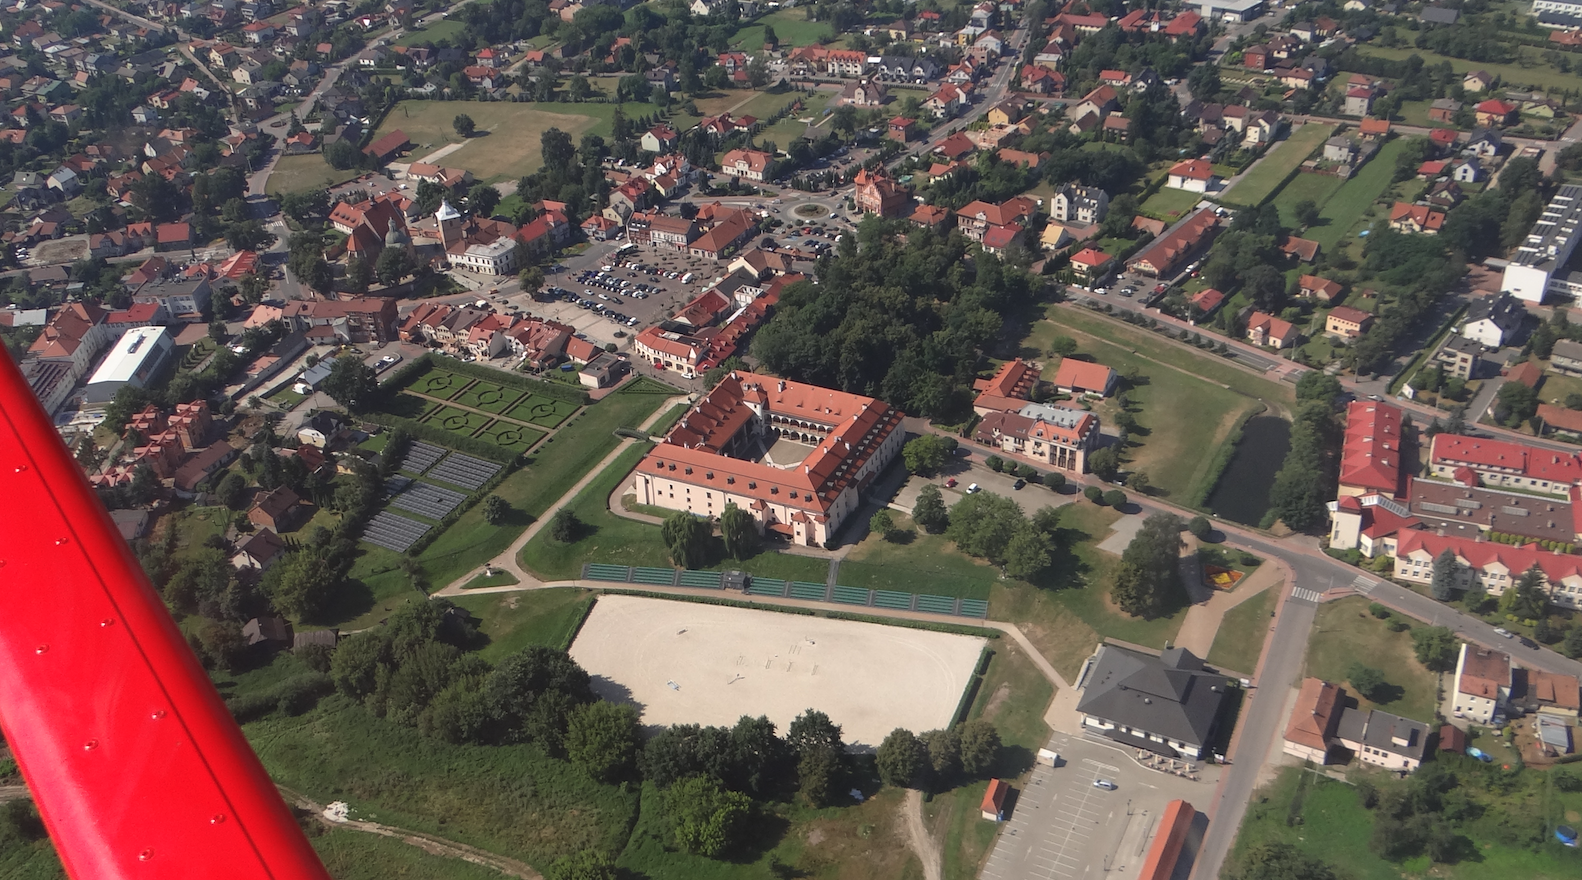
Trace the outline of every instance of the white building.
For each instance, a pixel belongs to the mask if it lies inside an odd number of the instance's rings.
[[[167,363],[174,351],[174,342],[164,327],[139,327],[128,331],[123,335],[90,378],[86,387],[86,401],[90,403],[104,403],[110,401],[119,389],[125,386],[143,388]]]
[[[1243,22],[1256,19],[1265,13],[1265,0],[1188,0],[1185,7],[1196,9],[1203,18],[1209,20],[1220,20],[1232,22]]]
[[[1502,280],[1502,289],[1527,302],[1541,302],[1555,275],[1562,275],[1582,233],[1582,185],[1571,184],[1560,187],[1507,266]]]
[[[451,266],[480,274],[491,275],[511,275],[517,271],[517,241],[511,238],[500,238],[490,243],[468,243],[464,249],[458,248],[448,251],[447,256]]]
[[[1494,715],[1509,700],[1512,679],[1509,655],[1463,643],[1457,663],[1453,704],[1454,716],[1483,724],[1491,723]]]

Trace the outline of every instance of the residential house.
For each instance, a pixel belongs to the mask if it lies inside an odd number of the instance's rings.
[[[1486,71],[1479,70],[1469,72],[1464,76],[1462,85],[1464,91],[1473,93],[1482,92],[1491,88],[1494,82],[1494,77]]]
[[[1280,350],[1295,344],[1298,334],[1295,327],[1290,323],[1264,312],[1254,311],[1249,319],[1245,337],[1255,345],[1265,346]]]
[[[1396,202],[1392,207],[1389,219],[1390,228],[1399,232],[1432,235],[1437,235],[1443,225],[1446,215],[1442,212],[1433,210],[1427,207],[1403,202]]]
[[[1567,340],[1557,340],[1553,346],[1550,364],[1551,369],[1560,373],[1573,376],[1582,376],[1582,342]]]
[[[1334,280],[1312,275],[1301,275],[1298,280],[1298,289],[1299,295],[1305,298],[1313,299],[1325,304],[1330,304],[1338,301],[1344,289],[1342,284]]]
[[[1374,322],[1371,314],[1349,306],[1342,305],[1334,308],[1327,314],[1325,329],[1326,335],[1349,341],[1359,338]]]
[[[1032,393],[1038,382],[1039,366],[1017,358],[1001,365],[991,378],[974,380],[974,390],[978,392],[974,402],[975,412],[981,416],[994,412],[1018,411],[1029,402]]]
[[[1085,396],[1108,397],[1114,390],[1119,378],[1118,372],[1101,364],[1080,360],[1073,357],[1066,357],[1062,359],[1052,384],[1058,391],[1076,396]]]
[[[1052,219],[1064,223],[1074,223],[1086,225],[1102,222],[1107,213],[1109,202],[1108,194],[1102,188],[1066,183],[1056,190],[1050,201],[1049,214]]]
[[[640,141],[641,146],[645,151],[662,154],[672,152],[677,142],[678,136],[674,129],[667,125],[661,124],[652,127],[644,133]]]
[[[1428,119],[1432,122],[1439,122],[1449,125],[1454,123],[1455,119],[1463,107],[1462,103],[1450,98],[1443,98],[1432,101],[1428,113]]]
[[[1515,122],[1517,117],[1518,109],[1517,105],[1498,99],[1489,99],[1475,105],[1474,112],[1476,121],[1479,126],[1502,128]]]
[[[231,558],[231,562],[234,568],[258,571],[266,571],[287,549],[285,543],[271,528],[260,528],[239,544]],[[284,621],[278,618],[270,619],[283,625]],[[249,627],[259,622],[256,619],[249,622]],[[249,638],[249,644],[256,643],[254,639]],[[265,636],[260,636],[258,640],[263,640]],[[243,635],[247,635],[246,627]]]
[[[260,529],[267,528],[277,532],[289,531],[297,522],[303,509],[300,497],[288,487],[280,486],[273,490],[264,492],[257,496],[248,512],[248,520]]]
[[[1212,208],[1205,207],[1198,210],[1167,233],[1152,241],[1130,259],[1127,265],[1133,270],[1153,277],[1164,278],[1172,275],[1192,257],[1211,242],[1218,227],[1218,217]]]
[[[1447,377],[1452,377],[1468,381],[1478,374],[1484,349],[1478,341],[1459,336],[1448,337],[1435,355],[1435,361]]]
[[[1468,309],[1458,330],[1461,336],[1473,340],[1490,349],[1498,349],[1514,339],[1527,315],[1524,303],[1508,293],[1501,293],[1493,296],[1484,296],[1474,301]]]
[[[1037,211],[1037,204],[1025,196],[1016,196],[996,206],[982,201],[973,201],[957,211],[957,226],[968,239],[981,243],[992,228],[1014,226],[1022,230]]]
[[[1511,694],[1512,672],[1510,655],[1463,642],[1458,658],[1455,675],[1455,689],[1452,700],[1455,717],[1486,725],[1492,723],[1494,716],[1504,708]]]
[[[1374,89],[1367,86],[1353,86],[1346,89],[1342,111],[1342,115],[1361,117],[1369,115],[1372,111],[1373,102],[1375,95]]]
[[[773,155],[763,151],[747,149],[735,149],[726,153],[721,160],[721,172],[727,175],[753,181],[763,181],[767,170],[774,160]]]
[[[859,171],[853,180],[854,188],[853,200],[857,209],[865,213],[872,213],[886,218],[902,216],[910,212],[912,201],[909,193],[898,185],[881,168],[872,172],[865,169]]]
[[[1072,255],[1069,261],[1072,271],[1083,284],[1090,284],[1104,278],[1112,271],[1115,261],[1112,256],[1089,246]]]
[[[1190,192],[1207,193],[1213,189],[1218,178],[1214,173],[1211,163],[1204,159],[1198,158],[1177,162],[1169,171],[1167,185],[1173,188],[1185,190]]]

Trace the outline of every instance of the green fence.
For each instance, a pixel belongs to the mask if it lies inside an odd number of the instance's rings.
[[[791,581],[788,594],[790,598],[821,601],[826,598],[828,590],[827,584],[822,583],[799,581]]]
[[[780,579],[753,577],[750,581],[745,592],[749,595],[783,597],[787,596],[787,582]]]
[[[723,574],[719,572],[687,570],[682,570],[679,576],[679,586],[713,589],[723,589]]]
[[[837,603],[866,606],[870,604],[871,594],[869,590],[836,585],[833,589],[832,599]]]

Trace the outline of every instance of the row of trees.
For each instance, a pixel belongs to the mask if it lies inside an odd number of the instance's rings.
[[[1333,497],[1334,449],[1340,437],[1334,409],[1342,391],[1337,379],[1315,370],[1303,375],[1296,388],[1297,409],[1291,432],[1289,451],[1270,489],[1270,505],[1266,518],[1269,522],[1280,521],[1290,528],[1300,531],[1314,527],[1326,519],[1326,502]]]

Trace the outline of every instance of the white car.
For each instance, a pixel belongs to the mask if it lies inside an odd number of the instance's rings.
[[[1094,787],[1112,791],[1118,789],[1115,783],[1109,780],[1101,778],[1096,778],[1093,782]]]
[[[967,494],[974,494],[982,490],[981,489],[980,485],[974,482],[970,484],[965,490]]]
[[[1513,633],[1503,628],[1495,628],[1493,632],[1507,639],[1513,638]]]

